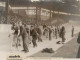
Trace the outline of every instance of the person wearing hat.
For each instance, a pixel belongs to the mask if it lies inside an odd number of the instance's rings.
[[[23,45],[23,50],[22,51],[26,52],[24,53],[29,52],[27,44],[27,41],[28,35],[24,26],[25,25],[21,23],[23,22],[19,22],[20,30],[20,34],[18,35],[22,37]]]

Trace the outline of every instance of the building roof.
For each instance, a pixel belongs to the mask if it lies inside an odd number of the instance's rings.
[[[9,4],[12,6],[17,7],[15,6],[20,7],[20,6],[23,7],[28,6],[41,7],[46,9],[50,9],[50,10],[63,12],[75,14],[80,14],[79,11],[80,13],[79,8],[79,2],[75,0],[64,0],[61,2],[52,1],[44,2],[46,1],[36,2],[30,2],[30,0],[9,0]]]

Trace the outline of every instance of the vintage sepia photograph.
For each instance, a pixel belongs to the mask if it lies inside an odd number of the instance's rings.
[[[35,57],[44,58],[48,58],[46,57],[53,58],[61,58],[65,59],[68,58],[79,59],[80,57],[80,0],[0,0],[0,60],[14,60],[15,57],[16,58],[20,58],[15,60],[21,60],[21,57],[24,60],[25,58],[25,60],[30,57],[31,58],[37,58]]]

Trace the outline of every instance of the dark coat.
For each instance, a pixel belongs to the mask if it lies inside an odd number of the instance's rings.
[[[18,27],[16,25],[14,28],[15,31],[14,34],[18,34]]]
[[[79,47],[77,55],[77,58],[80,58],[80,46]],[[77,42],[80,44],[80,31],[77,39]]]
[[[49,35],[50,33],[51,35],[52,31],[49,27]]]
[[[60,37],[64,37],[65,33],[65,28],[63,26],[62,29],[60,31]]]
[[[80,47],[79,45],[77,56],[76,58],[80,58]]]
[[[36,29],[34,29],[30,31],[30,34],[31,36],[36,38],[37,37],[37,33]]]
[[[37,32],[40,36],[42,33],[40,28],[37,28]]]
[[[23,35],[21,36],[26,37],[27,35],[27,33],[25,27],[21,26],[20,27],[20,35]]]
[[[80,45],[80,31],[77,39],[77,41]]]

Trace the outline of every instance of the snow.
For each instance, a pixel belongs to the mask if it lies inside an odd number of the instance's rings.
[[[58,38],[58,39],[52,38],[52,40],[50,41],[47,39],[43,37],[42,38],[43,39],[43,42],[37,42],[38,43],[38,47],[35,48],[33,48],[33,45],[32,44],[29,46],[29,52],[28,53],[21,52],[21,50],[22,48],[19,49],[18,51],[15,48],[12,48],[12,46],[11,45],[12,43],[11,42],[12,42],[12,35],[11,38],[8,37],[8,35],[12,33],[11,28],[10,29],[11,25],[7,25],[7,24],[0,24],[0,60],[7,60],[5,58],[7,58],[7,56],[13,54],[15,55],[15,54],[19,54],[22,55],[25,58],[34,54],[42,50],[42,49],[44,49],[44,48],[53,48],[54,51],[55,51],[60,48],[60,47],[63,46],[64,44],[59,44],[60,45],[56,44],[57,41],[61,40],[61,38]],[[77,25],[73,21],[71,21],[69,23],[64,24],[65,27],[66,28],[66,36],[65,37],[66,37],[66,42],[65,43],[69,42],[73,38],[71,37],[71,28],[72,28],[72,26],[74,26],[75,30],[74,32],[75,34],[78,33],[80,31],[80,28],[79,27],[80,25],[77,24]],[[75,36],[73,37],[74,38]],[[6,57],[4,58],[4,57]]]

